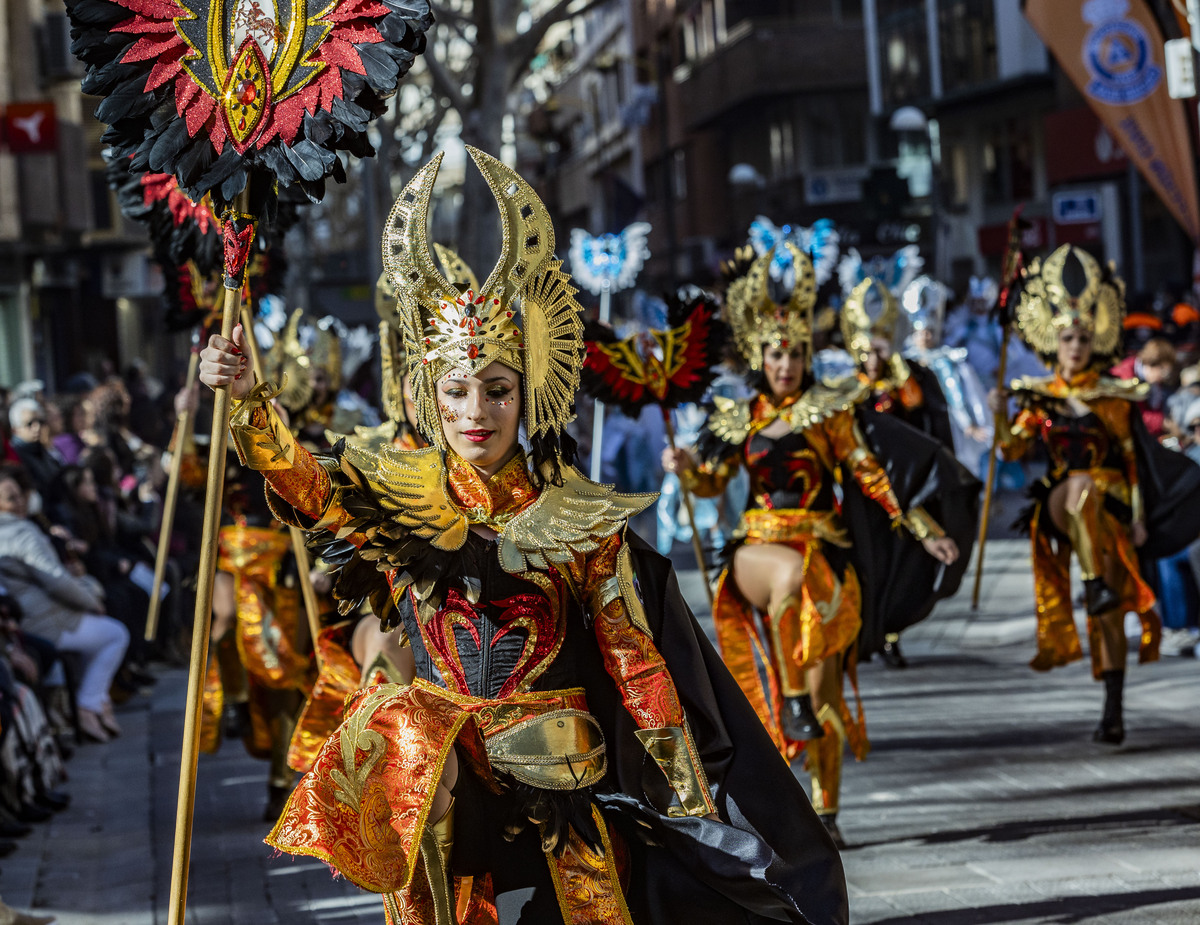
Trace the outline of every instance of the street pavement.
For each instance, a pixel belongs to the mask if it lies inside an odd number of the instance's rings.
[[[910,668],[888,670],[877,661],[861,666],[859,678],[873,750],[866,763],[846,763],[840,822],[849,846],[844,855],[854,925],[1006,923],[1200,923],[1200,664],[1178,657],[1129,669],[1126,714],[1128,737],[1122,748],[1096,746],[1089,739],[1101,709],[1102,693],[1084,661],[1045,675],[1027,669],[1033,650],[1031,583],[1026,542],[1008,539],[990,543],[980,611],[969,610],[970,573],[960,594],[903,637]],[[24,840],[16,853],[0,861],[0,894],[13,907],[56,913],[62,925],[162,925],[166,922],[185,680],[180,670],[166,670],[154,692],[124,705],[119,715],[127,733],[113,744],[83,746],[70,763],[72,806]],[[309,859],[278,857],[262,843],[266,766],[249,758],[237,744],[227,744],[217,756],[201,756],[188,909],[191,924],[383,925],[380,903]],[[681,583],[704,623],[709,621],[697,573],[682,572]]]

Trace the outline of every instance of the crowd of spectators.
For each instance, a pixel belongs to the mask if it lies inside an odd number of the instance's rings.
[[[79,748],[86,761],[86,745],[119,739],[121,731],[116,708],[154,683],[150,658],[181,659],[181,576],[190,573],[176,558],[168,569],[159,644],[152,647],[144,639],[165,477],[163,458],[173,426],[172,396],[135,365],[123,376],[74,375],[57,395],[47,395],[41,381],[30,381],[0,392],[0,856],[18,848],[15,840],[68,804],[64,763]]]

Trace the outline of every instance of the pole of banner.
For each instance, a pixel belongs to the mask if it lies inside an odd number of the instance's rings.
[[[230,385],[215,388],[204,515],[196,596],[178,795],[167,925],[184,925],[188,885],[204,682],[210,635],[211,608],[217,561],[217,549],[224,481],[231,395]],[[247,214],[249,199],[247,191],[239,195],[237,203],[224,218],[225,262],[225,289],[221,328],[222,336],[229,340],[240,313],[244,253],[248,252],[255,228],[254,218]]]
[[[593,482],[599,482],[601,478],[602,446],[605,409],[602,401],[596,399],[594,407],[593,434],[591,452],[590,477]],[[611,315],[611,283],[606,280],[603,285],[600,298],[599,321],[603,324],[609,324]]]
[[[691,528],[693,549],[703,582],[710,608],[714,602],[712,589],[708,579],[708,573],[704,558],[703,547],[696,522],[691,495],[682,479],[678,481],[682,500],[686,510]],[[661,407],[668,443],[672,450],[676,450],[676,437],[670,412],[667,408]]]
[[[319,606],[311,578],[309,559],[303,533],[299,528],[289,525],[289,532],[309,631],[314,648],[314,655],[319,669],[321,662],[320,655],[316,648],[316,643],[320,629],[319,616]],[[248,309],[243,305],[241,318],[244,332],[244,341],[250,351],[251,363],[258,382],[266,381],[265,369],[253,327],[253,320]]]
[[[979,605],[986,543],[995,483],[997,464],[997,450],[1002,429],[1007,423],[1007,408],[1002,408],[994,414],[994,432],[989,457],[987,475],[977,543],[978,550],[971,606],[971,610],[977,610]],[[1006,372],[1009,334],[1008,325],[1003,325],[1002,330],[1003,339],[1001,343],[997,374],[997,382],[1003,390]]]
[[[164,580],[180,484],[185,440],[191,429],[193,413],[190,400],[177,416],[174,446],[163,505],[155,564],[155,568],[144,635],[146,642],[152,642],[156,639],[161,603],[161,593]],[[184,388],[189,393],[197,380],[200,344],[200,332],[198,328],[194,334]]]

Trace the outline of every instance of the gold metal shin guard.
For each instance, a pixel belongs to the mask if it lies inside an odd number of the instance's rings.
[[[797,594],[789,594],[768,611],[771,648],[776,664],[782,694],[786,697],[796,697],[808,691],[804,672],[819,660],[824,652],[824,638],[820,620],[806,620],[802,597]]]
[[[1100,577],[1099,551],[1102,547],[1099,506],[1102,502],[1103,496],[1097,489],[1083,489],[1075,506],[1065,505],[1065,512],[1067,520],[1068,535],[1080,567],[1082,579],[1086,581]]]
[[[837,814],[844,752],[847,739],[847,733],[838,711],[830,704],[824,704],[816,714],[826,732],[824,736],[806,743],[807,766],[811,776],[812,790],[811,802],[818,815]]]
[[[432,896],[436,925],[456,925],[454,887],[454,881],[450,865],[453,842],[454,800],[452,796],[447,812],[436,822],[428,822],[420,842],[420,852]]]

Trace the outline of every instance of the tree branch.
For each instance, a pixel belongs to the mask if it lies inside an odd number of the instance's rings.
[[[447,97],[451,102],[451,106],[463,115],[470,109],[473,99],[463,94],[461,89],[436,55],[430,53],[422,56],[431,76],[434,92],[438,95]]]

